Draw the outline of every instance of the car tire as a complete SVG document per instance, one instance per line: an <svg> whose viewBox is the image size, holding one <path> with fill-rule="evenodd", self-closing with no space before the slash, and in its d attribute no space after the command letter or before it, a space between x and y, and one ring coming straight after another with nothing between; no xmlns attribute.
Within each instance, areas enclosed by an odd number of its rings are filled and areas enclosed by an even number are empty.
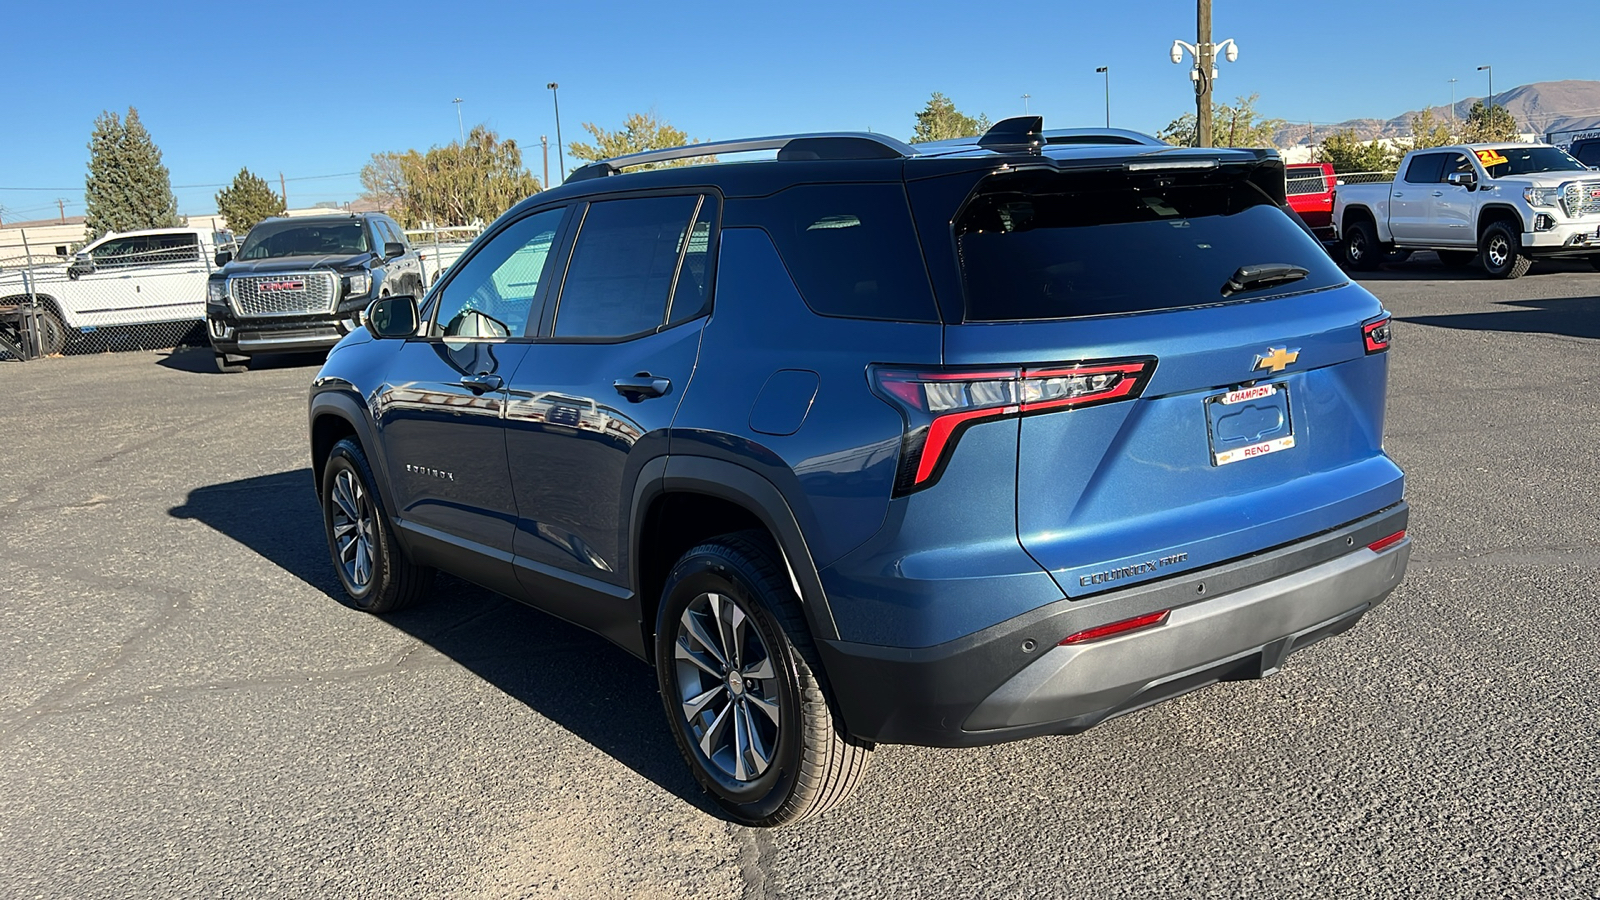
<svg viewBox="0 0 1600 900"><path fill-rule="evenodd" d="M61 354L64 350L67 342L67 329L60 316L47 307L41 306L37 309L36 323L38 328L40 351L42 356L53 356Z"/></svg>
<svg viewBox="0 0 1600 900"><path fill-rule="evenodd" d="M745 825L767 827L801 821L832 809L850 796L861 782L874 745L848 735L832 703L805 617L775 547L763 532L745 532L714 538L687 551L673 567L663 591L656 622L655 657L660 693L675 741L699 783L731 818Z"/></svg>
<svg viewBox="0 0 1600 900"><path fill-rule="evenodd" d="M233 374L242 373L248 370L250 359L248 355L231 354L223 352L215 352L214 357L218 371L225 374Z"/></svg>
<svg viewBox="0 0 1600 900"><path fill-rule="evenodd" d="M348 602L357 609L377 614L392 612L414 605L426 595L434 579L434 569L413 563L404 548L395 540L395 532L384 511L375 487L376 482L361 446L352 438L345 438L334 446L323 469L319 493L330 554Z"/></svg>
<svg viewBox="0 0 1600 900"><path fill-rule="evenodd" d="M1457 269L1467 267L1477 255L1476 251L1454 250L1436 250L1436 255L1444 267Z"/></svg>
<svg viewBox="0 0 1600 900"><path fill-rule="evenodd" d="M1479 254L1485 271L1491 277L1501 279L1515 279L1525 274L1531 266L1533 260L1521 252L1520 235L1504 221L1496 221L1486 227L1481 237Z"/></svg>
<svg viewBox="0 0 1600 900"><path fill-rule="evenodd" d="M1385 251L1377 238L1375 230L1371 224L1365 221L1357 220L1346 225L1341 255L1346 268L1357 271L1371 271L1377 269L1385 256Z"/></svg>

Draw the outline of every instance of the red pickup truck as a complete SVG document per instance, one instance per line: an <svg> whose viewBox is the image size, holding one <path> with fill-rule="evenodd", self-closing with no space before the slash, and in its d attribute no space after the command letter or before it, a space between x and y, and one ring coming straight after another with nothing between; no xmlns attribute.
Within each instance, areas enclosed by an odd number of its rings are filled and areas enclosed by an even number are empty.
<svg viewBox="0 0 1600 900"><path fill-rule="evenodd" d="M1336 179L1333 166L1329 163L1305 163L1286 165L1287 192L1289 205L1316 235L1325 242L1333 239L1332 217Z"/></svg>

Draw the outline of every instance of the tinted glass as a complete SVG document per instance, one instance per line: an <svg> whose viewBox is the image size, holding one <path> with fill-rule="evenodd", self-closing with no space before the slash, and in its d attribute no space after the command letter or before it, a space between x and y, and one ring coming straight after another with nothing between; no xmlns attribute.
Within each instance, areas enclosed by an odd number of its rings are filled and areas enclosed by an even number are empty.
<svg viewBox="0 0 1600 900"><path fill-rule="evenodd" d="M436 314L428 332L429 336L491 339L525 335L549 256L566 209L560 208L536 213L509 226L465 262L440 292Z"/></svg>
<svg viewBox="0 0 1600 900"><path fill-rule="evenodd" d="M716 197L707 196L702 203L691 231L669 309L669 323L675 323L694 318L706 310L711 273L711 231L717 207Z"/></svg>
<svg viewBox="0 0 1600 900"><path fill-rule="evenodd" d="M938 317L903 187L897 184L798 185L761 201L742 201L754 222L769 232L806 303L816 313L831 316L899 321L938 322Z"/></svg>
<svg viewBox="0 0 1600 900"><path fill-rule="evenodd" d="M615 200L591 203L577 236L573 256L561 292L553 333L556 337L618 337L655 329L663 323L673 276L700 199L698 195Z"/></svg>
<svg viewBox="0 0 1600 900"><path fill-rule="evenodd" d="M191 233L141 235L111 240L90 252L98 268L120 268L178 262L196 261L200 259L199 236Z"/></svg>
<svg viewBox="0 0 1600 900"><path fill-rule="evenodd" d="M1476 151L1491 179L1511 175L1534 174L1548 172L1582 171L1585 167L1562 150L1547 146L1529 146L1525 147L1504 147L1491 150Z"/></svg>
<svg viewBox="0 0 1600 900"><path fill-rule="evenodd" d="M1471 173L1476 176L1475 168L1465 155L1457 153L1447 155L1443 163L1439 180L1444 183L1452 173Z"/></svg>
<svg viewBox="0 0 1600 900"><path fill-rule="evenodd" d="M1435 183L1440 180L1441 171L1445 158L1445 154L1423 154L1413 157L1408 165L1404 178L1406 182L1416 184L1426 184Z"/></svg>
<svg viewBox="0 0 1600 900"><path fill-rule="evenodd" d="M1224 301L1224 287L1241 266L1281 262L1306 268L1310 276L1291 283L1233 294L1230 299L1251 299L1339 284L1346 280L1322 248L1260 189L1242 180L1168 185L1150 177L1137 184L1120 175L1042 175L1011 178L1006 192L975 196L955 229L965 282L968 320L983 321L1069 318L1178 308Z"/></svg>
<svg viewBox="0 0 1600 900"><path fill-rule="evenodd" d="M1600 165L1600 141L1596 141L1577 146L1574 156L1581 162L1589 166L1595 166Z"/></svg>
<svg viewBox="0 0 1600 900"><path fill-rule="evenodd" d="M258 225L249 232L238 258L248 260L308 255L352 255L372 250L366 230L359 221L351 220L331 223L295 223L291 221Z"/></svg>

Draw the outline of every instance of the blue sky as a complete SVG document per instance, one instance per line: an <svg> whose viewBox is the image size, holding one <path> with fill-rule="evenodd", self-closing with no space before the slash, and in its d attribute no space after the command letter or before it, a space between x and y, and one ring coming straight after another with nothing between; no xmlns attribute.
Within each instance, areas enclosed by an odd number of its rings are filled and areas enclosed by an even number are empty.
<svg viewBox="0 0 1600 900"><path fill-rule="evenodd" d="M215 191L244 166L274 182L284 173L292 206L353 199L361 191L356 173L373 152L445 144L457 138L456 96L467 127L483 122L521 143L529 170L541 174L539 135L551 138L551 177L557 179L556 130L548 82L559 81L562 137L582 140L581 122L617 127L629 112L651 110L700 140L817 130L876 130L905 138L932 91L944 92L965 112L999 118L1031 110L1055 128L1104 122L1103 64L1111 67L1111 124L1152 132L1194 107L1187 62L1173 66L1166 55L1174 38L1194 40L1194 0L1033 4L809 0L805 2L419 3L130 4L123 3L17 4L5 17L4 61L10 87L0 117L0 205L6 221L54 216L61 197L69 215L81 213L88 137L97 113L135 106L163 152L184 214L213 212ZM1534 23L1512 14L1491 24L1480 5L1439 2L1270 2L1215 0L1214 39L1236 38L1239 62L1222 65L1217 91L1225 99L1257 92L1262 113L1299 122L1331 123L1357 117L1384 117L1449 101L1453 76L1458 99L1487 93L1482 64L1492 64L1496 91L1531 82L1600 77L1596 56L1565 37L1600 32L1600 5L1553 5Z"/></svg>

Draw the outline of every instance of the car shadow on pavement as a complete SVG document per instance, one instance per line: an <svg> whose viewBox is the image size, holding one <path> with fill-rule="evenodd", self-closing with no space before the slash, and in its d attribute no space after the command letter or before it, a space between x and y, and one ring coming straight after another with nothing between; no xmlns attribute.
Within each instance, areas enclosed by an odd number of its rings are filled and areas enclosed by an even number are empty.
<svg viewBox="0 0 1600 900"><path fill-rule="evenodd" d="M441 573L427 603L383 617L383 621L424 642L510 696L686 802L710 814L725 818L695 783L672 741L660 704L653 669L606 640L498 594ZM168 510L172 517L199 521L230 537L338 602L342 592L330 561L309 468L200 487L190 492L186 503Z"/></svg>
<svg viewBox="0 0 1600 900"><path fill-rule="evenodd" d="M1445 266L1432 251L1417 251L1404 261L1387 261L1377 270L1346 273L1349 277L1360 282L1379 281L1467 281L1492 282L1475 259L1470 265L1457 267ZM1585 259L1540 259L1525 277L1535 277L1564 273L1591 273L1595 270Z"/></svg>
<svg viewBox="0 0 1600 900"><path fill-rule="evenodd" d="M180 347L161 357L158 364L163 367L193 374L214 375L224 374L217 369L213 351L208 347ZM259 370L319 366L326 360L326 352L319 351L306 353L290 353L274 354L253 359L250 364L250 371Z"/></svg>
<svg viewBox="0 0 1600 900"><path fill-rule="evenodd" d="M1445 328L1516 333L1543 333L1584 338L1600 338L1600 295L1570 298L1502 301L1495 306L1506 307L1507 311L1397 317L1397 321Z"/></svg>

